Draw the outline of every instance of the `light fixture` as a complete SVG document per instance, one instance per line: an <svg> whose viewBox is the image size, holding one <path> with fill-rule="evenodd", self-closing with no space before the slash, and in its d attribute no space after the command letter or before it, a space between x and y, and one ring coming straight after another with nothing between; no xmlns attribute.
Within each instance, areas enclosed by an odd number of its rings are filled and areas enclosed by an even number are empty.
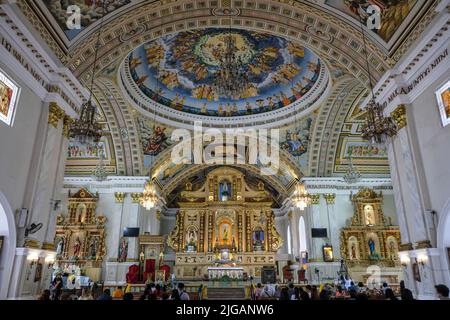
<svg viewBox="0 0 450 320"><path fill-rule="evenodd" d="M296 207L297 207L302 211L310 204L311 200L306 190L305 186L302 182L298 181L296 186L296 190L294 192L293 201Z"/></svg>
<svg viewBox="0 0 450 320"><path fill-rule="evenodd" d="M154 183L149 178L145 184L141 199L140 198L140 203L142 207L143 207L147 210L149 210L156 206L157 203L159 199L157 193Z"/></svg>
<svg viewBox="0 0 450 320"><path fill-rule="evenodd" d="M27 256L27 260L29 263L31 269L35 264L37 264L38 259L38 255L36 253L32 253Z"/></svg>
<svg viewBox="0 0 450 320"><path fill-rule="evenodd" d="M96 118L96 108L92 101L92 94L98 57L98 52L100 45L100 41L106 9L105 7L108 5L108 1L102 0L102 17L95 46L94 61L92 67L92 71L89 98L87 102L82 105L79 119L75 119L70 126L69 131L69 137L82 144L96 144L99 142L102 135L102 129Z"/></svg>
<svg viewBox="0 0 450 320"><path fill-rule="evenodd" d="M426 264L427 264L428 260L428 256L424 254L419 254L417 257L417 263L423 266Z"/></svg>
<svg viewBox="0 0 450 320"><path fill-rule="evenodd" d="M405 269L410 262L410 260L408 256L406 255L400 255L400 260L401 264Z"/></svg>
<svg viewBox="0 0 450 320"><path fill-rule="evenodd" d="M240 99L249 86L249 80L248 73L245 69L245 64L241 56L237 55L236 41L230 27L230 32L224 35L224 47L221 52L218 52L219 65L216 72L214 73L213 86L215 93L219 96L235 100Z"/></svg>
<svg viewBox="0 0 450 320"><path fill-rule="evenodd" d="M371 93L372 96L366 107L366 122L362 127L362 136L365 140L369 141L371 145L375 145L382 147L385 145L389 138L395 136L397 133L397 127L393 119L389 116L385 117L383 114L383 107L375 101L374 87L372 81L372 77L370 71L370 66L365 33L361 15L359 15L360 19L360 24L366 62L367 71Z"/></svg>
<svg viewBox="0 0 450 320"><path fill-rule="evenodd" d="M49 269L53 268L55 260L55 257L52 255L50 255L45 258L45 263L47 264L48 268Z"/></svg>
<svg viewBox="0 0 450 320"><path fill-rule="evenodd" d="M91 177L95 180L100 182L103 181L107 180L107 176L108 176L106 169L104 165L104 155L102 150L100 153L100 158L99 162L96 166L92 173Z"/></svg>
<svg viewBox="0 0 450 320"><path fill-rule="evenodd" d="M353 184L357 183L361 180L361 176L362 176L358 169L355 168L352 161L352 157L350 157L348 168L344 176L343 177L344 181L348 184Z"/></svg>

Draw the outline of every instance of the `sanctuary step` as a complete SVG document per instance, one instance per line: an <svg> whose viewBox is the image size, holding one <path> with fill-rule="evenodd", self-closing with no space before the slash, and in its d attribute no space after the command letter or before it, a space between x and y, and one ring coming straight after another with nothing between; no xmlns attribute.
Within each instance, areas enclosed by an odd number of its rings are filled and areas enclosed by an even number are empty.
<svg viewBox="0 0 450 320"><path fill-rule="evenodd" d="M214 288L208 287L207 294L207 299L210 300L244 300L245 298L245 288Z"/></svg>

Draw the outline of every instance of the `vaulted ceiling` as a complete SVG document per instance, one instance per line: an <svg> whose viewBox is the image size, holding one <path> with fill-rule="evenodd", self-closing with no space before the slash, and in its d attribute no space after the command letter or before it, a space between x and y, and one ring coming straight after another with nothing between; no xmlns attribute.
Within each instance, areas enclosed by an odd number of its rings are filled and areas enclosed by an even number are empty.
<svg viewBox="0 0 450 320"><path fill-rule="evenodd" d="M180 182L204 167L186 168L170 166L166 161L172 146L169 133L176 127L188 127L198 118L213 127L254 126L266 127L275 126L281 130L280 141L284 162L294 173L271 183L281 195L294 179L302 175L317 176L343 175L351 155L362 172L369 175L389 175L387 156L380 150L371 149L361 138L361 124L365 116L359 105L367 95L368 79L366 60L367 55L373 81L380 79L410 47L434 14L433 10L439 1L401 0L397 1L343 0L291 1L243 0L186 0L174 1L114 0L109 2L100 37L99 60L95 73L94 97L101 108L101 120L107 133L103 138L100 147L105 149L108 172L120 175L141 175L147 173L150 161L155 162L163 191L175 190L180 186L170 182L168 178L176 176ZM206 51L194 52L193 46L198 45L198 40L214 43L221 31L230 29L246 44L252 58L260 56L266 59L268 69L277 70L288 60L270 59L270 51L290 53L293 61L303 67L285 83L275 81L266 87L262 85L254 100L242 99L236 102L236 113L226 114L226 104L234 105L231 101L209 101L206 96L194 100L195 86L208 84L208 63L213 64ZM17 1L17 6L34 27L52 53L84 84L90 83L96 43L102 15L102 9L95 6L96 1L72 0L62 1ZM150 68L155 59L147 54L164 46L164 64L177 73L176 88L166 82L164 101L153 101L136 83L140 78L150 91L164 80ZM98 150L91 148L85 150L73 143L69 147L66 174L87 175L98 160ZM79 6L81 29L67 30L68 5ZM369 4L377 4L381 10L381 25L376 32L367 28L371 21L368 9ZM191 41L185 49L190 51L189 65L168 57L187 39ZM267 108L271 96L280 91L288 93L289 105L279 104L280 110ZM311 87L298 96L291 90L294 82L305 81L304 77L311 80ZM192 63L205 66L203 79L194 78L198 70L188 69ZM153 121L163 134L161 144L154 145ZM255 47L250 43L255 36L261 39L263 46ZM134 77L130 69L136 57L140 58ZM365 52L361 28L367 34L368 53ZM257 99L267 101L263 109L256 108ZM251 102L255 111L248 113L247 102ZM254 82L265 80L254 72ZM351 3L361 3L361 9L355 9ZM173 102L176 96L177 102L184 96L183 104ZM222 102L223 114L219 114L219 106ZM362 25L358 20L358 13L362 16ZM202 106L206 101L208 106L202 110ZM183 86L187 79L191 84Z"/></svg>

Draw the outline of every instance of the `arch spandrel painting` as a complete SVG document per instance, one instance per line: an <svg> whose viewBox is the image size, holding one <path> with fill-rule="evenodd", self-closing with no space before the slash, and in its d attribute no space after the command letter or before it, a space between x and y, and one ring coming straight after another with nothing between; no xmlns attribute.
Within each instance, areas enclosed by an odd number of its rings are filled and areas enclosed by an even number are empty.
<svg viewBox="0 0 450 320"><path fill-rule="evenodd" d="M384 41L388 42L392 38L394 34L406 19L419 1L417 0L399 0L395 1L381 0L326 0L324 3L346 14L359 21L361 15L364 24L366 23L369 16L368 10L369 6L374 5L378 6L381 11L381 18L380 29L374 30Z"/></svg>
<svg viewBox="0 0 450 320"><path fill-rule="evenodd" d="M244 30L207 28L169 35L140 46L129 55L128 62L131 77L142 93L151 99L176 110L193 114L212 116L242 116L272 111L281 108L299 100L315 86L321 70L321 61L311 51L297 44L276 36ZM231 98L220 95L214 87L214 75L220 68L220 55L226 48L225 38L231 35L234 40L235 49L249 78L249 84L240 96Z"/></svg>

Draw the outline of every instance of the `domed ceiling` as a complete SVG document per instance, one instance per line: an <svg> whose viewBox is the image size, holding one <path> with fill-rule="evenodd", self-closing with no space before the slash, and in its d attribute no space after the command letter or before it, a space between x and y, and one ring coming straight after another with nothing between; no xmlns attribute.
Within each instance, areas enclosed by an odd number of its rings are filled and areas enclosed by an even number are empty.
<svg viewBox="0 0 450 320"><path fill-rule="evenodd" d="M287 106L302 99L317 86L322 67L320 59L308 49L280 37L246 30L209 28L173 34L147 43L132 51L127 60L127 81L133 81L133 88L138 88L141 94L160 104L184 113L217 117L245 116L273 111ZM214 86L215 73L220 69L220 57L227 45L225 38L230 35L234 38L235 53L240 60L249 80L249 84L238 97L231 98L220 95Z"/></svg>

